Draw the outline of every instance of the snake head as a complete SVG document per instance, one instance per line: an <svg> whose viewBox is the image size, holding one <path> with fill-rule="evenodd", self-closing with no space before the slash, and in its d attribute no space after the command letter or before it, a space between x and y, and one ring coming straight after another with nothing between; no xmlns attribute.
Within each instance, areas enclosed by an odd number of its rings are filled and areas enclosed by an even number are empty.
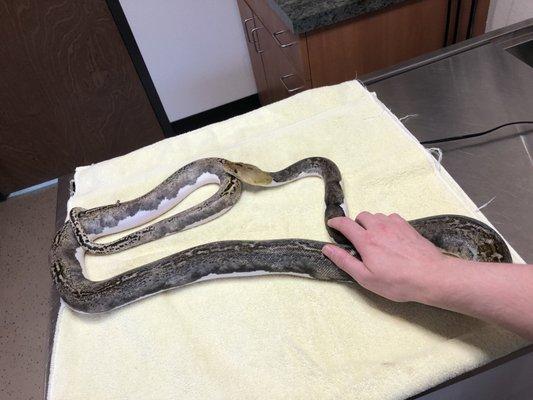
<svg viewBox="0 0 533 400"><path fill-rule="evenodd" d="M229 161L225 160L223 164L225 171L229 174L236 177L243 182L251 185L258 186L269 186L273 181L272 177L269 173L264 171L253 165L244 163L234 162Z"/></svg>

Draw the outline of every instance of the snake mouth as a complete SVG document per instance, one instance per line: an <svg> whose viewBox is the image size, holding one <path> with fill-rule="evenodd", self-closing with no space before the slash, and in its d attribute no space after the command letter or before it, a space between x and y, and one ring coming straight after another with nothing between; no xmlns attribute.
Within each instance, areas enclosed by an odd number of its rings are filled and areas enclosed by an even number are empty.
<svg viewBox="0 0 533 400"><path fill-rule="evenodd" d="M233 162L224 160L223 165L224 170L229 174L248 184L256 186L268 186L272 183L273 179L269 173L264 171L253 165L244 163Z"/></svg>

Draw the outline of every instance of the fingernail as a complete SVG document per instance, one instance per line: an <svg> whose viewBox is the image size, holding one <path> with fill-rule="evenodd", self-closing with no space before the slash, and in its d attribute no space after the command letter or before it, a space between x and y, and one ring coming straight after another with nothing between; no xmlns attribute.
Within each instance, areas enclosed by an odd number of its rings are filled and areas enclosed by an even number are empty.
<svg viewBox="0 0 533 400"><path fill-rule="evenodd" d="M327 256L331 255L333 252L333 246L329 245L324 245L322 249L322 253Z"/></svg>
<svg viewBox="0 0 533 400"><path fill-rule="evenodd" d="M332 222L334 218L332 218L328 220L327 223L328 226L331 227Z"/></svg>

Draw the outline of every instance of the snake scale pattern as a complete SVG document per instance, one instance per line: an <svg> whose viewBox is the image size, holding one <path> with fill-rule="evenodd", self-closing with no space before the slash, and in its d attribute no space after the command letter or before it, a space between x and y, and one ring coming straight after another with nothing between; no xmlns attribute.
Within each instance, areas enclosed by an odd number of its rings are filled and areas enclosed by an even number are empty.
<svg viewBox="0 0 533 400"><path fill-rule="evenodd" d="M261 241L221 241L200 245L135 268L106 280L94 281L87 279L83 273L84 257L86 253L104 255L119 252L207 222L229 210L239 200L243 184L267 187L280 185L309 176L318 176L323 179L325 190L325 220L346 214L340 171L332 161L321 157L309 157L277 172L265 172L250 164L236 163L221 158L206 158L195 161L181 168L148 193L130 201L89 209L73 208L67 220L55 237L50 254L51 273L57 290L66 304L78 312L89 313L106 312L162 291L213 278L268 274L286 274L339 282L354 282L351 277L337 267L320 252L325 242L302 239L265 240ZM470 260L496 262L511 262L511 255L503 239L489 226L471 218L455 215L440 215L409 221L415 229L447 254ZM96 239L144 225L171 209L188 195L199 187L213 182L219 185L218 191L202 203L108 243L97 243ZM341 234L326 225L330 238L358 258L357 252Z"/></svg>

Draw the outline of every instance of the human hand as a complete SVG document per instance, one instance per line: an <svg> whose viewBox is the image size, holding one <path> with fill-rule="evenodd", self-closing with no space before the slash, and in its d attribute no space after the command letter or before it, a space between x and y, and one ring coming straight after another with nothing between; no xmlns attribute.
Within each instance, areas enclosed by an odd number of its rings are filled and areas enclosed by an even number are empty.
<svg viewBox="0 0 533 400"><path fill-rule="evenodd" d="M533 340L533 307L531 301L533 293L533 265L521 265L465 261L457 258L445 256L430 242L423 237L406 221L395 213L388 216L363 212L354 221L346 217L334 218L328 221L328 225L342 233L354 246L360 254L362 261L357 259L344 250L332 244L323 246L323 253L364 287L388 299L401 302L414 301L476 317L501 326L521 335L529 340Z"/></svg>
<svg viewBox="0 0 533 400"><path fill-rule="evenodd" d="M353 245L361 256L362 262L352 256L346 251L332 244L324 246L323 253L339 267L349 274L362 286L390 300L401 302L411 301L426 302L431 291L431 287L438 283L444 270L443 265L449 260L433 244L423 237L405 220L397 214L386 215L378 213L361 212L354 221L346 217L339 217L328 220L328 225L342 233Z"/></svg>

